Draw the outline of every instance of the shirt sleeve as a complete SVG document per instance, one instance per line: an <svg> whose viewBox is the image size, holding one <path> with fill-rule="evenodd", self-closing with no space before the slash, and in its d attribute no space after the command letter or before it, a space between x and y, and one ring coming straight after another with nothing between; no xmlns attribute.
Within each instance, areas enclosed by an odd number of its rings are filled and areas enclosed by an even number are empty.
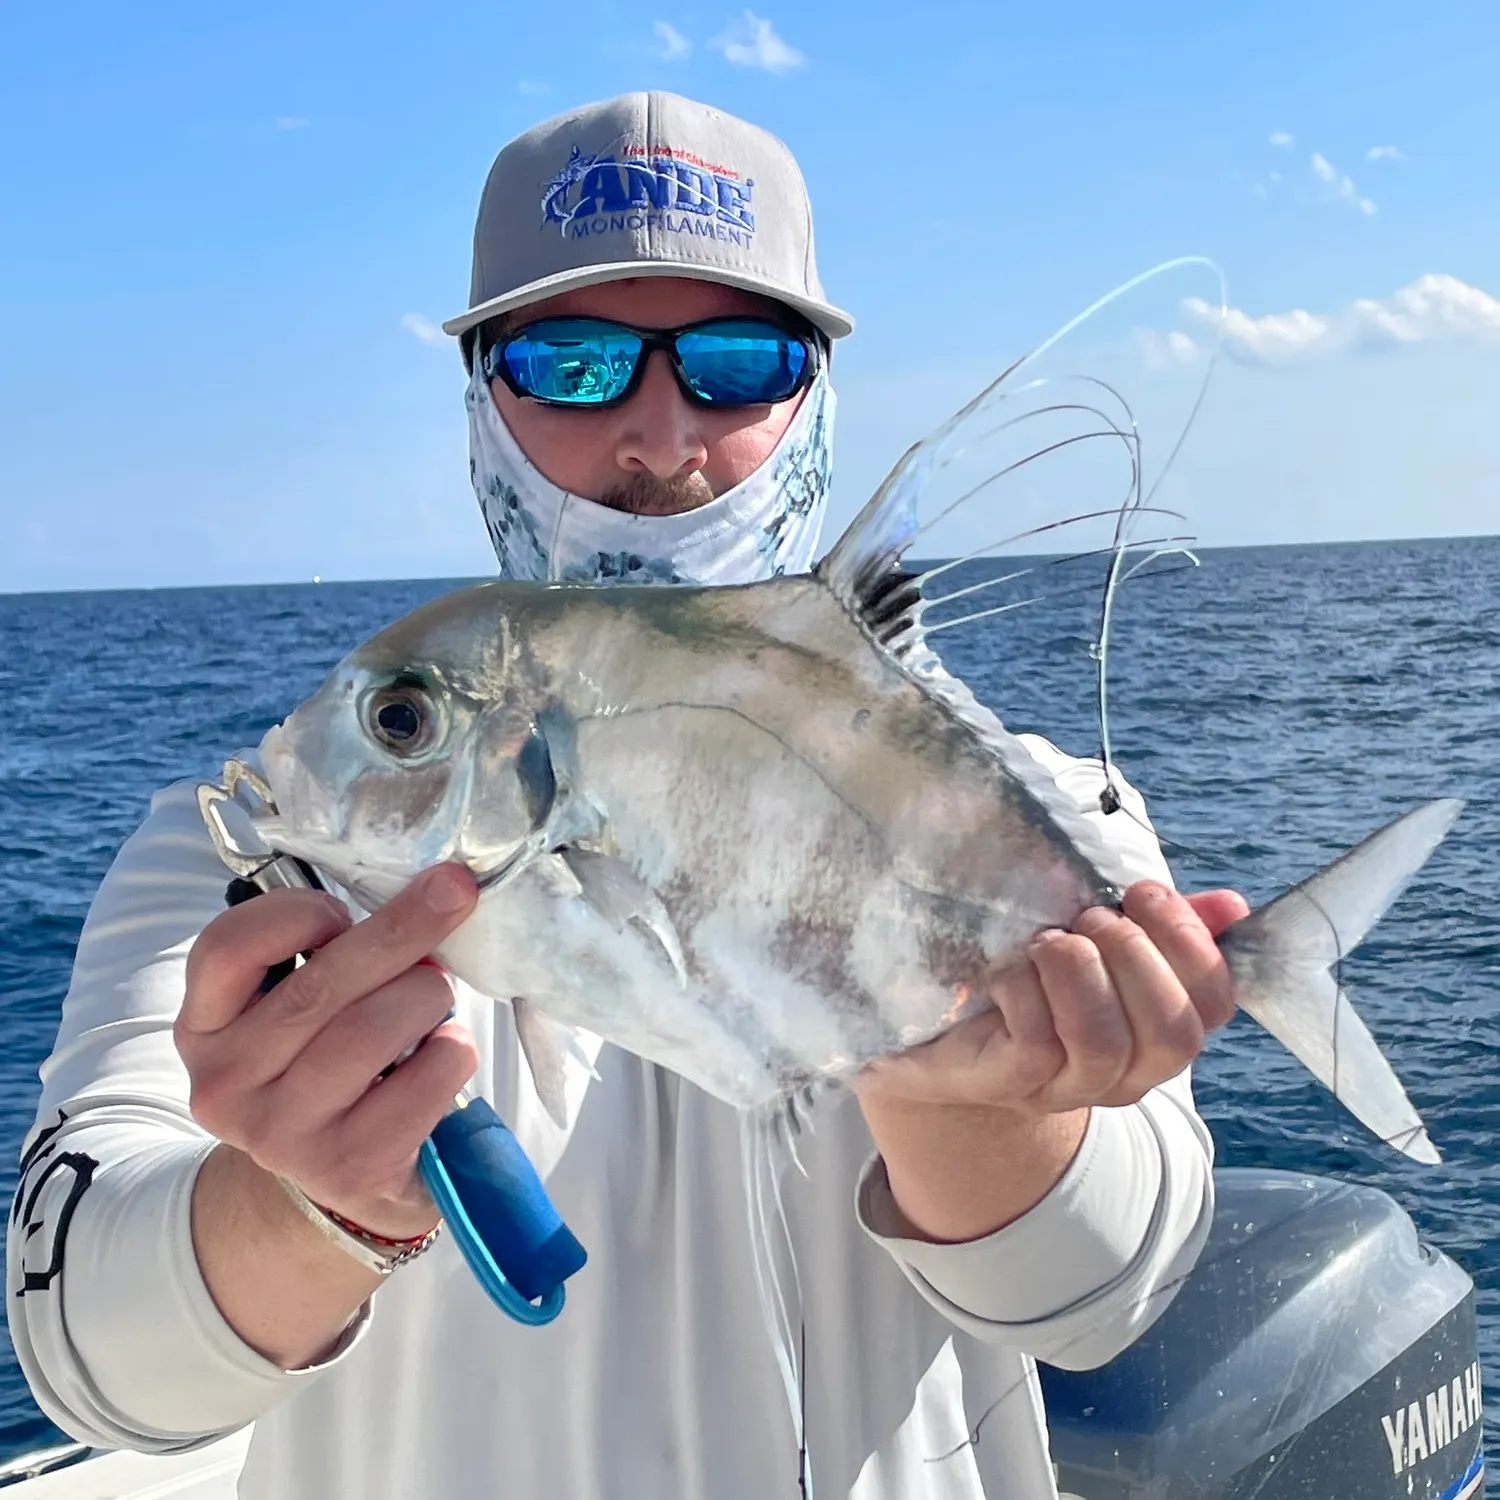
<svg viewBox="0 0 1500 1500"><path fill-rule="evenodd" d="M287 1373L246 1345L218 1312L199 1270L191 1238L190 1202L197 1169L216 1143L190 1115L188 1081L171 1032L183 998L187 952L202 927L222 910L227 876L201 823L192 782L158 793L145 824L125 843L96 896L81 935L54 1051L41 1068L42 1090L36 1121L26 1140L7 1238L7 1300L11 1338L34 1397L51 1419L81 1442L161 1453L199 1446L248 1423L348 1352L368 1324L368 1307L326 1361Z"/></svg>
<svg viewBox="0 0 1500 1500"><path fill-rule="evenodd" d="M1085 1369L1107 1362L1142 1334L1168 1305L1206 1243L1214 1212L1213 1139L1196 1110L1187 1070L1127 1108L1094 1108L1079 1152L1052 1190L1026 1214L989 1237L963 1244L935 1244L903 1237L904 1221L892 1198L883 1162L869 1162L857 1189L857 1211L863 1228L892 1255L917 1290L953 1323L980 1338L1007 1345L1060 1368ZM1026 735L1029 750L1049 767L1087 815L1100 821L1127 879L1172 880L1139 793L1116 778L1122 809L1106 816L1098 806L1103 777L1099 762L1071 760L1045 741Z"/></svg>

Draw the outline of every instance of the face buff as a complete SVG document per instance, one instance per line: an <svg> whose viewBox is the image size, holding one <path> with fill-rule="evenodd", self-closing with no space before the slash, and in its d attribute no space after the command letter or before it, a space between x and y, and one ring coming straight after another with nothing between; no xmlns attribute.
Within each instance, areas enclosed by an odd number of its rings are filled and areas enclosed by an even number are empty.
<svg viewBox="0 0 1500 1500"><path fill-rule="evenodd" d="M809 570L814 559L831 475L831 444L835 399L823 370L808 388L796 416L771 456L747 480L700 508L677 515L640 517L573 494L548 481L522 452L494 404L477 360L465 396L469 422L471 477L504 578L519 580L653 584L740 585Z"/></svg>

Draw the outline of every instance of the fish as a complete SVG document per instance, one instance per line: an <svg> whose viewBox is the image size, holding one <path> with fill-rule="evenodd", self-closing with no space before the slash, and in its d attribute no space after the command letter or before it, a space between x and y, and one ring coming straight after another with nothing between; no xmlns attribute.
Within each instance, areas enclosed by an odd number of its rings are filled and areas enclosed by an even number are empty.
<svg viewBox="0 0 1500 1500"><path fill-rule="evenodd" d="M811 574L715 588L485 582L420 606L345 657L316 694L266 735L259 752L275 808L257 817L266 844L305 860L374 910L428 866L453 860L474 871L482 891L476 911L437 951L440 962L479 992L511 1003L540 1099L562 1121L561 1064L583 1029L684 1077L735 1108L753 1111L849 1080L870 1064L928 1041L989 1006L988 976L1017 962L1040 930L1068 927L1086 908L1120 902L1122 879L1097 819L1086 819L1029 748L944 667L923 636L921 592L902 563L888 486ZM1378 1137L1418 1162L1440 1159L1422 1121L1338 979L1338 967L1450 829L1463 803L1442 797L1408 811L1323 870L1229 928L1219 939L1237 1004L1279 1039Z"/></svg>
<svg viewBox="0 0 1500 1500"><path fill-rule="evenodd" d="M768 1245L784 1224L777 1185L808 1100L988 1009L990 976L1018 962L1039 931L1069 927L1086 908L1120 903L1127 877L1098 817L1087 816L1030 746L945 667L931 640L923 585L950 565L917 572L905 564L935 472L994 416L1004 377L905 456L812 573L729 587L480 582L427 602L350 652L313 696L267 733L258 752L268 796L253 818L268 847L303 860L373 911L427 867L451 860L473 871L482 892L474 912L436 951L442 965L477 991L513 1007L518 1036L542 1105L566 1127L565 1066L585 1031L677 1074L743 1113L744 1170L760 1294L795 1420L799 1408L792 1323ZM1374 1135L1418 1163L1440 1160L1422 1120L1343 986L1340 967L1460 816L1462 801L1439 797L1415 807L1218 937L1237 1004L1287 1047ZM1116 795L1100 809L1129 817Z"/></svg>

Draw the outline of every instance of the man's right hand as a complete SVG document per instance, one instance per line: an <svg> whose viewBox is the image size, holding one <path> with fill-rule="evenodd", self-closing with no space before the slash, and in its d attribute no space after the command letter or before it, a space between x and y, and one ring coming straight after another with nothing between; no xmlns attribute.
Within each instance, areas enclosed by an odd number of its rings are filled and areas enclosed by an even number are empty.
<svg viewBox="0 0 1500 1500"><path fill-rule="evenodd" d="M314 1201L383 1236L409 1239L430 1230L438 1215L415 1170L419 1148L478 1065L477 1049L466 1031L446 1017L453 1001L442 970L424 959L474 910L478 889L465 869L448 864L426 872L378 911L356 925L335 898L309 890L279 890L226 910L203 930L188 957L185 1001L175 1026L175 1040L191 1080L191 1111L205 1128L265 1172L290 1178ZM264 995L259 992L267 969L303 951L312 956ZM417 1050L383 1081L382 1071L414 1045Z"/></svg>

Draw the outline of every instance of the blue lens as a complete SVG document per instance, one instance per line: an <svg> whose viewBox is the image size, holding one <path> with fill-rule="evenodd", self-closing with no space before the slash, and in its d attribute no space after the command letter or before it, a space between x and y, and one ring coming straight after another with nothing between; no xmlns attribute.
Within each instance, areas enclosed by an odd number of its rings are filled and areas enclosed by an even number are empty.
<svg viewBox="0 0 1500 1500"><path fill-rule="evenodd" d="M503 359L515 385L537 399L569 404L590 405L617 400L627 387L641 353L641 338L611 323L589 319L551 319L528 326L503 344Z"/></svg>
<svg viewBox="0 0 1500 1500"><path fill-rule="evenodd" d="M701 399L712 405L737 406L773 403L787 399L797 390L809 361L808 345L798 336L758 320L722 320L702 328L681 333L675 342L683 379Z"/></svg>
<svg viewBox="0 0 1500 1500"><path fill-rule="evenodd" d="M807 341L773 323L755 319L719 319L685 329L643 333L603 319L554 318L528 325L494 346L485 364L492 377L498 355L509 384L518 392L543 401L572 406L602 405L620 400L630 390L647 349L672 349L677 377L687 396L706 405L729 407L776 403L788 399L801 387L813 356Z"/></svg>

